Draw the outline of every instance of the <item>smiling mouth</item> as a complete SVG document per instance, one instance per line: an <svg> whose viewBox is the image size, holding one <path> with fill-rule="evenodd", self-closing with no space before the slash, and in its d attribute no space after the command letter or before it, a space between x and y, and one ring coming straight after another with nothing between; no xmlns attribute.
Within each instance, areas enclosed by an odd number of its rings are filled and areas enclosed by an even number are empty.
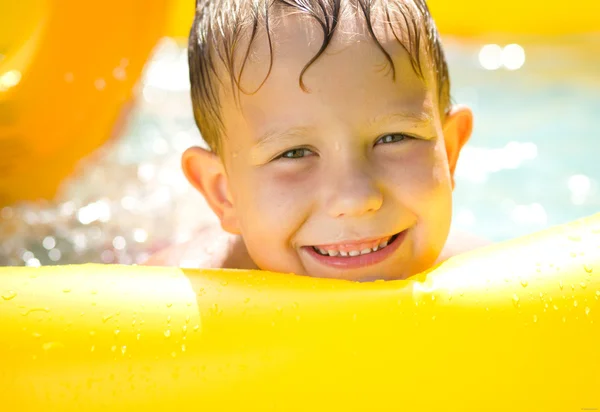
<svg viewBox="0 0 600 412"><path fill-rule="evenodd" d="M398 237L400 233L371 241L360 242L349 244L324 245L312 246L313 251L319 255L326 257L356 257L362 255L368 255L382 250L390 246Z"/></svg>
<svg viewBox="0 0 600 412"><path fill-rule="evenodd" d="M355 242L324 245L308 246L303 247L303 250L315 261L322 265L341 270L350 270L363 268L380 263L391 257L402 244L407 235L408 229L394 235L376 239L366 240Z"/></svg>

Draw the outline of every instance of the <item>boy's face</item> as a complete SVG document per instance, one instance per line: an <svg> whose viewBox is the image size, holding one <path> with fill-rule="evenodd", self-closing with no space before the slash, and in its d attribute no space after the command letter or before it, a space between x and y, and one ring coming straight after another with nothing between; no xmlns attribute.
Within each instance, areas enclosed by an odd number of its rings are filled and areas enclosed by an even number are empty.
<svg viewBox="0 0 600 412"><path fill-rule="evenodd" d="M390 34L381 29L377 36L394 61L397 76L394 82L382 53L361 24L354 21L346 23L339 28L324 55L302 77L309 93L298 87L299 73L321 45L322 37L315 27L298 18L288 17L278 27L272 69L265 83L253 94L240 93L239 106L229 94L222 97L222 113L226 134L222 142L224 167L220 166L218 158L207 154L198 162L184 162L187 174L204 193L227 231L241 234L254 261L260 269L324 277L358 280L405 278L432 266L444 246L451 223L452 170L459 150L470 132L470 111L449 133L455 141L446 142L433 85L415 75L408 55ZM245 91L254 91L265 78L268 70L269 53L266 42L258 38L240 81Z"/></svg>

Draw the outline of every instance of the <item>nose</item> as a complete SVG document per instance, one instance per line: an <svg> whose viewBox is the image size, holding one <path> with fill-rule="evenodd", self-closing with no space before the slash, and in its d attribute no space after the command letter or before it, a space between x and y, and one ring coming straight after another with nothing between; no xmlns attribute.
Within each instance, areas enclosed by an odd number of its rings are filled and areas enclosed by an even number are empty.
<svg viewBox="0 0 600 412"><path fill-rule="evenodd" d="M325 200L325 206L329 215L335 218L342 217L355 217L370 213L377 211L381 208L383 201L383 194L372 175L368 170L364 170L360 168L355 164L350 164L349 167L339 167L328 175L336 177L330 179Z"/></svg>

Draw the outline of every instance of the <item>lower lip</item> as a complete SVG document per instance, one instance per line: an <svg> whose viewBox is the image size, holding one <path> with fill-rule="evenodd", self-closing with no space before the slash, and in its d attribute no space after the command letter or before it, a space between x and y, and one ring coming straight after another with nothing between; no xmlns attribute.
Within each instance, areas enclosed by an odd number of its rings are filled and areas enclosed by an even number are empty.
<svg viewBox="0 0 600 412"><path fill-rule="evenodd" d="M340 269L351 269L374 265L381 262L390 256L400 246L404 239L407 231L406 230L398 234L398 235L394 241L378 251L363 255L342 257L340 256L325 256L318 253L310 246L304 247L308 254L322 264Z"/></svg>

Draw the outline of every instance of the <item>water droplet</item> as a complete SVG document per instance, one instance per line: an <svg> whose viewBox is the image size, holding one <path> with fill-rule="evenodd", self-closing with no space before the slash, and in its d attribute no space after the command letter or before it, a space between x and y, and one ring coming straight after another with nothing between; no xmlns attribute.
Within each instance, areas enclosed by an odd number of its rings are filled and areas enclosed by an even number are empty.
<svg viewBox="0 0 600 412"><path fill-rule="evenodd" d="M600 290L597 290L596 292L596 296L600 296Z"/></svg>
<svg viewBox="0 0 600 412"><path fill-rule="evenodd" d="M571 285L572 290L575 290L575 286L576 285L572 284Z"/></svg>
<svg viewBox="0 0 600 412"><path fill-rule="evenodd" d="M559 286L562 291L564 286L562 280L559 281Z"/></svg>
<svg viewBox="0 0 600 412"><path fill-rule="evenodd" d="M586 307L585 310L585 314L588 315L589 315L589 314L591 310L589 307Z"/></svg>
<svg viewBox="0 0 600 412"><path fill-rule="evenodd" d="M111 351L114 352L115 352L117 348L116 345L112 345L114 346L111 346Z"/></svg>
<svg viewBox="0 0 600 412"><path fill-rule="evenodd" d="M181 346L181 351L184 352L186 351L186 346L187 345L183 344Z"/></svg>
<svg viewBox="0 0 600 412"><path fill-rule="evenodd" d="M63 288L63 293L70 293L71 291L71 289L69 288L65 288L64 290Z"/></svg>
<svg viewBox="0 0 600 412"><path fill-rule="evenodd" d="M593 271L593 267L590 265L584 264L583 267L585 271L589 274L591 274Z"/></svg>
<svg viewBox="0 0 600 412"><path fill-rule="evenodd" d="M520 300L518 296L515 294L514 294L512 299L513 301L514 306L517 307L519 306L519 300Z"/></svg>
<svg viewBox="0 0 600 412"><path fill-rule="evenodd" d="M533 322L536 323L538 319L537 315L533 315Z"/></svg>
<svg viewBox="0 0 600 412"><path fill-rule="evenodd" d="M166 304L167 308L171 308L172 307L172 303L168 303Z"/></svg>
<svg viewBox="0 0 600 412"><path fill-rule="evenodd" d="M199 325L195 325L193 328L194 331L198 331L200 327Z"/></svg>
<svg viewBox="0 0 600 412"><path fill-rule="evenodd" d="M41 333L36 332L32 333L32 337L36 339L41 337L43 335L39 334Z"/></svg>
<svg viewBox="0 0 600 412"><path fill-rule="evenodd" d="M432 321L435 321L436 320L436 316L434 316L436 315L432 316Z"/></svg>
<svg viewBox="0 0 600 412"><path fill-rule="evenodd" d="M138 340L139 342L141 335L138 333L136 336L136 340Z"/></svg>
<svg viewBox="0 0 600 412"><path fill-rule="evenodd" d="M190 317L188 314L185 319L185 322L188 323L190 322Z"/></svg>
<svg viewBox="0 0 600 412"><path fill-rule="evenodd" d="M223 286L227 286L228 284L229 283L225 280L221 282L222 287Z"/></svg>
<svg viewBox="0 0 600 412"><path fill-rule="evenodd" d="M574 300L573 305L575 307L579 306L578 305L578 304L577 300Z"/></svg>
<svg viewBox="0 0 600 412"><path fill-rule="evenodd" d="M90 293L93 295L96 295L97 294L97 290L94 289L93 291L92 289Z"/></svg>
<svg viewBox="0 0 600 412"><path fill-rule="evenodd" d="M250 302L250 298L248 297L244 299L244 304L246 304Z"/></svg>
<svg viewBox="0 0 600 412"><path fill-rule="evenodd" d="M95 345L92 345L90 349L91 352L94 352L95 350Z"/></svg>
<svg viewBox="0 0 600 412"><path fill-rule="evenodd" d="M117 336L120 332L119 328L118 330L117 328L114 332L115 336Z"/></svg>
<svg viewBox="0 0 600 412"><path fill-rule="evenodd" d="M587 286L585 282L581 282L580 284L581 288L585 289Z"/></svg>
<svg viewBox="0 0 600 412"><path fill-rule="evenodd" d="M562 318L562 322L565 323L566 322L566 318L564 315Z"/></svg>
<svg viewBox="0 0 600 412"><path fill-rule="evenodd" d="M523 287L526 287L528 284L527 280L521 280L521 282L520 282Z"/></svg>
<svg viewBox="0 0 600 412"><path fill-rule="evenodd" d="M30 313L35 312L41 311L46 313L50 312L50 309L46 307L33 307L35 308L31 308L26 311L21 313L24 316L28 316Z"/></svg>
<svg viewBox="0 0 600 412"><path fill-rule="evenodd" d="M126 350L126 346L122 346L121 349L122 356L123 355L125 355Z"/></svg>
<svg viewBox="0 0 600 412"><path fill-rule="evenodd" d="M431 300L434 301L435 301L436 298L435 295L431 295Z"/></svg>
<svg viewBox="0 0 600 412"><path fill-rule="evenodd" d="M171 321L171 317L169 314L167 317L167 323L170 323Z"/></svg>
<svg viewBox="0 0 600 412"><path fill-rule="evenodd" d="M555 305L557 304L553 305L554 310L558 310L559 309L557 305Z"/></svg>
<svg viewBox="0 0 600 412"><path fill-rule="evenodd" d="M16 291L10 290L6 292L2 295L3 300L10 300L16 297L17 295Z"/></svg>
<svg viewBox="0 0 600 412"><path fill-rule="evenodd" d="M169 338L171 335L170 329L169 331L168 329L164 331L164 336L167 338Z"/></svg>
<svg viewBox="0 0 600 412"><path fill-rule="evenodd" d="M105 323L109 320L114 317L114 314L110 314L112 315L107 315L102 318L103 323Z"/></svg>
<svg viewBox="0 0 600 412"><path fill-rule="evenodd" d="M577 255L577 253L575 252L571 252L570 255L571 257L575 258Z"/></svg>
<svg viewBox="0 0 600 412"><path fill-rule="evenodd" d="M174 359L177 355L177 354L174 350L171 354L171 355Z"/></svg>

